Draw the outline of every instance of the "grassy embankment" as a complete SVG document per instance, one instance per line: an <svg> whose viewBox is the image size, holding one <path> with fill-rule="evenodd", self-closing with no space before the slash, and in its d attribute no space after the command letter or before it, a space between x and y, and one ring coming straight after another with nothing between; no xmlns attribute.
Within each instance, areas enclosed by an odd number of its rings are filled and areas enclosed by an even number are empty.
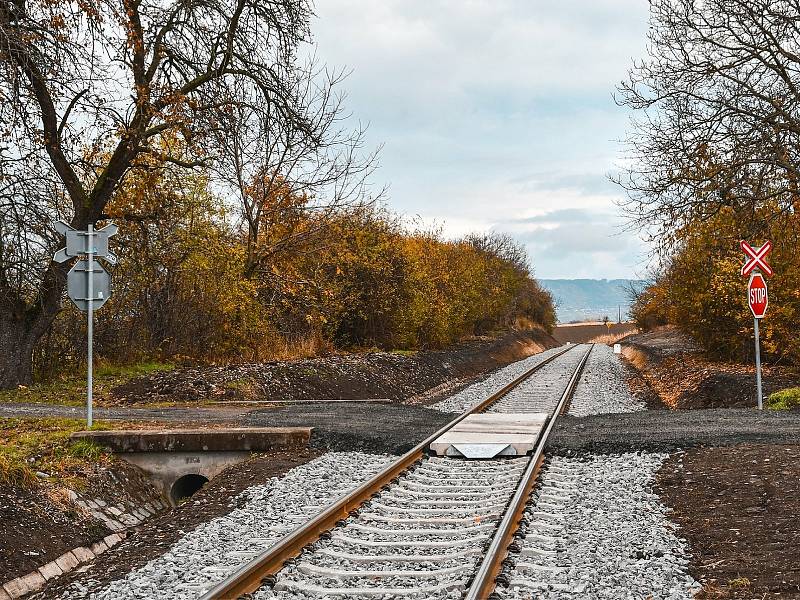
<svg viewBox="0 0 800 600"><path fill-rule="evenodd" d="M0 418L0 485L31 487L42 481L55 481L69 482L71 487L79 487L82 473L90 463L110 463L114 458L98 445L86 441L70 442L70 434L85 428L85 421L78 419L54 418ZM92 429L108 429L112 426L106 422L98 422Z"/></svg>
<svg viewBox="0 0 800 600"><path fill-rule="evenodd" d="M17 390L0 390L0 403L9 403L16 402L53 404L69 406L82 406L86 401L86 375L84 370L76 374L65 375L54 380L27 386L20 386ZM94 377L94 396L96 401L100 406L109 396L110 391L116 387L133 379L157 371L165 371L174 369L173 364L154 362L148 362L125 366L100 366L95 368Z"/></svg>

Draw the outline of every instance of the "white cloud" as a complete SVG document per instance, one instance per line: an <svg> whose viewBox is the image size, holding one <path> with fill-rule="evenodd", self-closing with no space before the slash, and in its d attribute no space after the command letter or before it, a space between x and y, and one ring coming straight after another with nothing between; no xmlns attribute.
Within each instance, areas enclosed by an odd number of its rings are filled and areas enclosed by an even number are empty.
<svg viewBox="0 0 800 600"><path fill-rule="evenodd" d="M314 26L320 55L330 64L354 69L346 83L354 116L371 122L370 139L385 144L379 178L390 183L390 205L397 211L419 216L427 223L443 223L446 231L455 236L475 229L504 228L523 239L534 230L510 223L565 207L583 210L591 217L617 219L613 202L620 194L604 178L616 159L617 147L613 140L623 138L627 118L610 97L616 83L623 78L632 58L643 54L647 4L642 0L380 0L324 0L317 5L319 17ZM541 276L632 276L635 264L615 250L619 247L640 248L633 235L614 235L600 223L591 223L597 248L607 236L609 251L585 252L583 256L554 254L537 239L526 241ZM563 225L552 229L569 238L571 230Z"/></svg>

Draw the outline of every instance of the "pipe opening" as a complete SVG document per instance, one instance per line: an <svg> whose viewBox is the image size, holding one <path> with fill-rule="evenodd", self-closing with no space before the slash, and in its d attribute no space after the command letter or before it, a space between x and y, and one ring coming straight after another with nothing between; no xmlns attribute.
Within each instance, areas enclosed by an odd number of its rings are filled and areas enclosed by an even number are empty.
<svg viewBox="0 0 800 600"><path fill-rule="evenodd" d="M171 500L175 504L186 498L190 497L202 488L208 481L207 477L197 474L188 474L177 479L172 485L170 493Z"/></svg>

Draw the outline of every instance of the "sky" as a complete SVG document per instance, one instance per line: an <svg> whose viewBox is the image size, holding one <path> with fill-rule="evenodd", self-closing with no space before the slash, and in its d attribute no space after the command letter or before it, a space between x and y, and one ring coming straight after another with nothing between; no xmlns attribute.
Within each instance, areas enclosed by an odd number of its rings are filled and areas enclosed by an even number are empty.
<svg viewBox="0 0 800 600"><path fill-rule="evenodd" d="M613 92L635 59L644 56L648 1L642 0L317 0L313 29L318 57L331 66L353 70L344 84L353 118L369 124L368 142L383 146L375 183L389 185L387 206L414 221L441 226L446 236L455 237L474 231L507 232L526 245L537 278L629 278L644 274L647 248L634 232L626 231L616 203L624 194L606 178L622 158L622 141L628 129L628 112L614 103Z"/></svg>

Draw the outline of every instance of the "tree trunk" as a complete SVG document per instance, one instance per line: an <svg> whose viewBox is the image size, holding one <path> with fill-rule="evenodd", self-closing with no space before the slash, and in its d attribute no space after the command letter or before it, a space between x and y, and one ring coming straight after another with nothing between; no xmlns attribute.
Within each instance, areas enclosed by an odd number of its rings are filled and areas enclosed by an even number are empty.
<svg viewBox="0 0 800 600"><path fill-rule="evenodd" d="M66 282L67 265L51 262L47 267L43 276L40 293L36 301L31 307L20 298L13 298L6 290L0 289L0 389L15 389L19 384L26 385L32 383L33 373L33 352L37 343L51 325L60 309L62 296Z"/></svg>
<svg viewBox="0 0 800 600"><path fill-rule="evenodd" d="M38 336L34 335L32 329L24 320L15 319L12 315L0 315L0 389L12 389L20 385L29 385L32 381L33 371L32 360L33 350Z"/></svg>

